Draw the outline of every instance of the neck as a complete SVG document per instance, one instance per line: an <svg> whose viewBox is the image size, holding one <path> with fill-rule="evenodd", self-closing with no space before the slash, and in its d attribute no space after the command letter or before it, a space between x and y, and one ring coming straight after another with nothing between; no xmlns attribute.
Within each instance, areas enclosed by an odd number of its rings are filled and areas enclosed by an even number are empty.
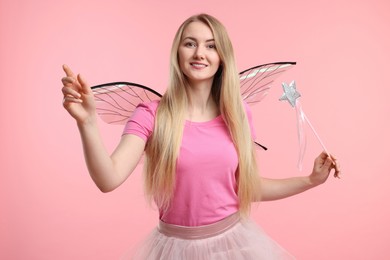
<svg viewBox="0 0 390 260"><path fill-rule="evenodd" d="M211 89L212 83L208 82L201 82L196 84L191 84L188 90L189 105L188 109L187 118L192 121L203 121L210 120L216 117L219 113L219 109L216 104L211 94Z"/></svg>

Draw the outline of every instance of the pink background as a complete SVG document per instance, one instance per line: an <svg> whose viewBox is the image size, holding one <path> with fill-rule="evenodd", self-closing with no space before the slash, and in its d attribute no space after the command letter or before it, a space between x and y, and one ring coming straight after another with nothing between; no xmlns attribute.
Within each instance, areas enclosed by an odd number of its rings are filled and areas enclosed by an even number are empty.
<svg viewBox="0 0 390 260"><path fill-rule="evenodd" d="M303 173L296 169L298 149L295 113L288 104L277 101L282 92L280 82L296 79L304 110L327 146L342 162L342 180L331 179L324 185L300 195L280 201L263 203L253 209L253 218L276 240L299 259L389 259L390 224L389 185L390 107L388 100L390 95L388 75L390 55L389 47L390 5L386 0L346 1L192 1L28 1L1 0L0 5L0 113L1 118L0 211L0 259L116 259L126 250L138 243L157 223L157 212L146 205L143 196L140 166L123 186L108 195L100 193L86 172L78 133L74 122L62 107L61 80L62 75L61 64L66 63L86 77L92 85L114 81L134 81L164 91L167 82L169 49L176 29L184 19L195 13L206 12L216 16L226 25L235 47L239 71L263 63L278 61L297 61L298 65L283 76L260 106L253 112L260 142L270 147L270 151L258 153L262 175L270 177L284 177L307 174L311 171L312 160L322 149L308 128L308 144ZM101 130L108 148L113 149L120 137L122 127L106 125L101 121Z"/></svg>

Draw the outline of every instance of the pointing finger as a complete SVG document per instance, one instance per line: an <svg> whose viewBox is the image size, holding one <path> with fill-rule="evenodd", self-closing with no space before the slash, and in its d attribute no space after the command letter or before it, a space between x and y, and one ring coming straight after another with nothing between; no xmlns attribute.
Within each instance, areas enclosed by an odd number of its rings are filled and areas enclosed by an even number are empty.
<svg viewBox="0 0 390 260"><path fill-rule="evenodd" d="M71 69L65 64L63 66L64 73L65 72L68 77L75 77L75 76Z"/></svg>

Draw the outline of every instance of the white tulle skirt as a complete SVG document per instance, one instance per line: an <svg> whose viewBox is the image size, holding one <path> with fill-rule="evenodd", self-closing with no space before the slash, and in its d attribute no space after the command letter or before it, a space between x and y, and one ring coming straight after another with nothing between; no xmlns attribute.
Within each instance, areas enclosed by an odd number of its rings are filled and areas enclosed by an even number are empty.
<svg viewBox="0 0 390 260"><path fill-rule="evenodd" d="M258 225L249 219L243 219L236 213L216 223L210 225L195 227L186 227L167 224L161 221L156 229L153 230L143 245L132 257L126 255L123 259L150 260L237 260L252 260L264 259L268 260L281 259L296 259L286 251L262 231Z"/></svg>

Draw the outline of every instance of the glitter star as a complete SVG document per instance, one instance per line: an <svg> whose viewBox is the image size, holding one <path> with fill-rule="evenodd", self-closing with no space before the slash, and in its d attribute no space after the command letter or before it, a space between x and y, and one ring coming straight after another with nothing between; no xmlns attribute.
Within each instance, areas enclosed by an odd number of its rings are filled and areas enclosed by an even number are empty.
<svg viewBox="0 0 390 260"><path fill-rule="evenodd" d="M279 98L280 101L287 100L293 108L296 104L296 100L301 96L299 92L296 90L296 86L295 81L292 81L288 86L286 83L282 83L282 85L284 92L282 96L282 97Z"/></svg>

